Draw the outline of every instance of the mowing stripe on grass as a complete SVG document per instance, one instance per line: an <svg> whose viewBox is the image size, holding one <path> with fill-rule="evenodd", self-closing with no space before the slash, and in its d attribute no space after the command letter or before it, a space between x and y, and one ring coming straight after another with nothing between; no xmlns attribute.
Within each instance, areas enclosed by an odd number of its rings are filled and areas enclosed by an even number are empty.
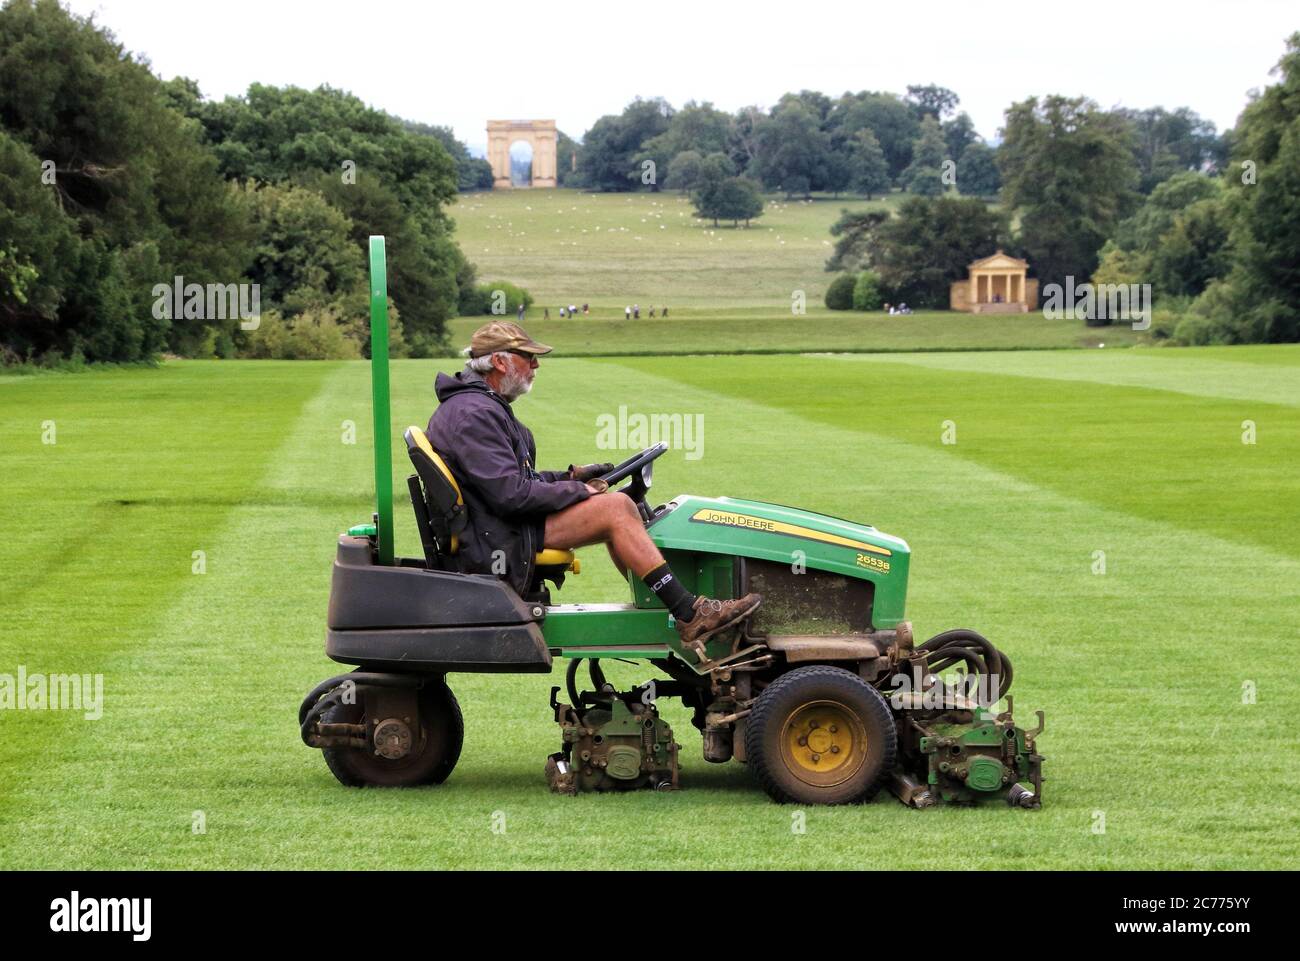
<svg viewBox="0 0 1300 961"><path fill-rule="evenodd" d="M179 364L148 371L115 371L38 378L29 392L0 394L0 429L6 439L6 465L16 466L0 480L13 502L33 505L23 529L0 544L0 671L13 674L21 664L31 673L104 674L104 717L88 723L78 711L0 711L0 817L49 817L47 845L56 846L76 802L98 777L112 778L116 752L123 750L115 711L135 682L123 665L141 649L158 644L169 601L218 574L226 560L213 553L213 540L238 504L257 500L256 481L329 365L243 364ZM177 652L201 664L203 631L180 642ZM167 727L152 728L134 748L152 750L168 739ZM57 420L57 444L40 444L40 420ZM18 835L0 831L0 850ZM65 806L64 814L41 809L50 803Z"/></svg>
<svg viewBox="0 0 1300 961"><path fill-rule="evenodd" d="M990 352L978 354L882 354L834 355L838 360L904 364L934 369L971 372L993 376L1011 376L1083 382L1175 392L1193 395L1300 407L1300 372L1294 366L1198 358L1196 350L1176 351L1127 350L1123 351L1082 351L1054 356L1040 353Z"/></svg>
<svg viewBox="0 0 1300 961"><path fill-rule="evenodd" d="M835 426L857 426L925 447L942 445L948 452L1063 493L1136 515L1233 540L1244 539L1300 558L1300 531L1277 518L1300 514L1300 481L1293 468L1300 459L1300 414L1295 407L1078 381L1068 386L1058 380L930 368L917 364L873 364L822 358L799 357L778 359L701 358L688 362L638 360L621 362L652 373L669 372L677 380L732 397L753 399ZM1085 355L1056 353L1032 355L1049 370L1068 369ZM1248 420L1258 443L1246 443Z"/></svg>

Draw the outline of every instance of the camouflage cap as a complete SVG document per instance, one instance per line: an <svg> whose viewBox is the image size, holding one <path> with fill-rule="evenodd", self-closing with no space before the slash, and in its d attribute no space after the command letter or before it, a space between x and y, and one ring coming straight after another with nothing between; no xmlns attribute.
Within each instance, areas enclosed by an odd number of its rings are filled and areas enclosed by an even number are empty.
<svg viewBox="0 0 1300 961"><path fill-rule="evenodd" d="M551 347L535 341L516 323L504 321L493 321L477 329L472 337L470 347L470 357L475 358L487 355L497 351L519 351L535 354L545 354L551 351Z"/></svg>

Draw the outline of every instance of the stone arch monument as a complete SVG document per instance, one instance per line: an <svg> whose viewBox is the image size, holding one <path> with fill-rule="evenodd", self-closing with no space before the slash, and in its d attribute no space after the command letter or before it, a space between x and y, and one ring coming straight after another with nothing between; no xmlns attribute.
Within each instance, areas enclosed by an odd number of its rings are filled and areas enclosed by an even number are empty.
<svg viewBox="0 0 1300 961"><path fill-rule="evenodd" d="M555 120L489 120L487 124L488 144L486 154L494 175L494 189L512 188L509 150L512 143L522 141L529 143L533 150L531 187L552 188L557 187L557 129Z"/></svg>

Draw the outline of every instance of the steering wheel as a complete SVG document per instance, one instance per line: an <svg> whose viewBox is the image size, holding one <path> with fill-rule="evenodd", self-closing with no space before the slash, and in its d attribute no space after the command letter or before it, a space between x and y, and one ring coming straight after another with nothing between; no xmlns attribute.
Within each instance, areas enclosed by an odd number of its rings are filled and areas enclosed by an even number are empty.
<svg viewBox="0 0 1300 961"><path fill-rule="evenodd" d="M611 491L614 491L614 484L627 478L632 478L629 483L615 492L627 495L637 506L643 518L648 522L651 511L645 500L646 495L652 484L653 461L666 452L668 448L667 443L662 442L643 450L599 477L608 483Z"/></svg>

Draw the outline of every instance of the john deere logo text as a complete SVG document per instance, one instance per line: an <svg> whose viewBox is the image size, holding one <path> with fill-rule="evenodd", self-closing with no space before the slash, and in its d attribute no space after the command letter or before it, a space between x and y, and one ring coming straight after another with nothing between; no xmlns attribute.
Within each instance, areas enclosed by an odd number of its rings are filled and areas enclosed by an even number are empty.
<svg viewBox="0 0 1300 961"><path fill-rule="evenodd" d="M775 523L764 519L745 515L708 510L704 510L696 514L692 519L710 523L742 527L773 532L777 531Z"/></svg>

